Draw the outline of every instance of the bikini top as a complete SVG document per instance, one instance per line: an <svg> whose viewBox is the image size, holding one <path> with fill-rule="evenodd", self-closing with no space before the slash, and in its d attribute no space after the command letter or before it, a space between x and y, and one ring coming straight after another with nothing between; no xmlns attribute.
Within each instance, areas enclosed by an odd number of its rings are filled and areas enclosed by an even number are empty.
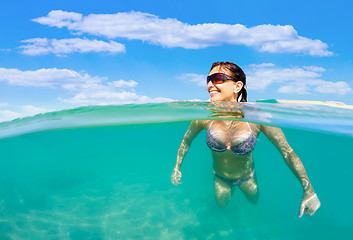
<svg viewBox="0 0 353 240"><path fill-rule="evenodd" d="M248 123L246 122L247 125L251 133L249 137L244 141L234 146L230 146L230 147L222 143L221 143L214 138L210 132L210 130L207 130L206 139L207 144L210 149L217 152L222 152L228 149L229 150L238 155L244 155L248 154L254 149L256 142L256 137L253 132L252 132Z"/></svg>

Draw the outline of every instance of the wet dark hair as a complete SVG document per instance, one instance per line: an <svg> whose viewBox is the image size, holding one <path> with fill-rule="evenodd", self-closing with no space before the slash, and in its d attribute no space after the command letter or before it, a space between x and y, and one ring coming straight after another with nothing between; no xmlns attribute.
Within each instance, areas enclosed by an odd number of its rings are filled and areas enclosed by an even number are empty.
<svg viewBox="0 0 353 240"><path fill-rule="evenodd" d="M243 86L239 93L237 101L238 99L238 102L240 97L240 102L247 102L247 90L245 89L246 81L246 76L242 69L237 65L235 63L229 62L214 62L210 70L210 72L213 68L218 67L221 69L226 69L228 70L230 74L226 74L228 75L233 79L236 81L241 81L243 84Z"/></svg>

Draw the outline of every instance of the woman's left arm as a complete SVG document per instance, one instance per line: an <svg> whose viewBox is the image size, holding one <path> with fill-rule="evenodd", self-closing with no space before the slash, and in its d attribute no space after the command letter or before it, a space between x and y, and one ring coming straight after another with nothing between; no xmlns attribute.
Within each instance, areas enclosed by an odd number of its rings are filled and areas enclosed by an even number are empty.
<svg viewBox="0 0 353 240"><path fill-rule="evenodd" d="M320 206L320 202L308 178L307 174L303 165L300 159L289 145L281 129L280 128L263 125L261 125L260 129L267 137L276 147L280 152L285 160L286 163L297 178L301 183L304 193L302 201L300 208L299 217L301 217L304 213L308 215L313 215Z"/></svg>

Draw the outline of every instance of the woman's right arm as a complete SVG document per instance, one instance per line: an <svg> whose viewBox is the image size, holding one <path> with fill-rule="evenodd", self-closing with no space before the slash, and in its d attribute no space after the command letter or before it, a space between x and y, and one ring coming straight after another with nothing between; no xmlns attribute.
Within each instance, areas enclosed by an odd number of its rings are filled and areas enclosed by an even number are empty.
<svg viewBox="0 0 353 240"><path fill-rule="evenodd" d="M183 160L193 140L198 134L199 132L205 128L205 121L197 120L196 121L192 121L188 129L185 134L178 151L176 163L173 172L171 179L171 180L174 185L178 185L182 183L180 181L181 175L180 168Z"/></svg>

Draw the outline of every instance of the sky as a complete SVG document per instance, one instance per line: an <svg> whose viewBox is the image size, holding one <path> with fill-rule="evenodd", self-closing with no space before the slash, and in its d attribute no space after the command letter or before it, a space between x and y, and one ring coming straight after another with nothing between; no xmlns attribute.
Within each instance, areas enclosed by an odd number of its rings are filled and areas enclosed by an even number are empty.
<svg viewBox="0 0 353 240"><path fill-rule="evenodd" d="M78 106L194 100L208 101L209 97L206 87L206 77L214 61L232 61L243 69L247 77L248 101L261 99L285 99L331 101L353 104L353 69L351 41L353 34L352 2L347 0L295 1L262 0L186 1L141 1L102 0L98 1L49 1L35 0L31 1L13 0L0 5L0 122L50 111L74 108Z"/></svg>

